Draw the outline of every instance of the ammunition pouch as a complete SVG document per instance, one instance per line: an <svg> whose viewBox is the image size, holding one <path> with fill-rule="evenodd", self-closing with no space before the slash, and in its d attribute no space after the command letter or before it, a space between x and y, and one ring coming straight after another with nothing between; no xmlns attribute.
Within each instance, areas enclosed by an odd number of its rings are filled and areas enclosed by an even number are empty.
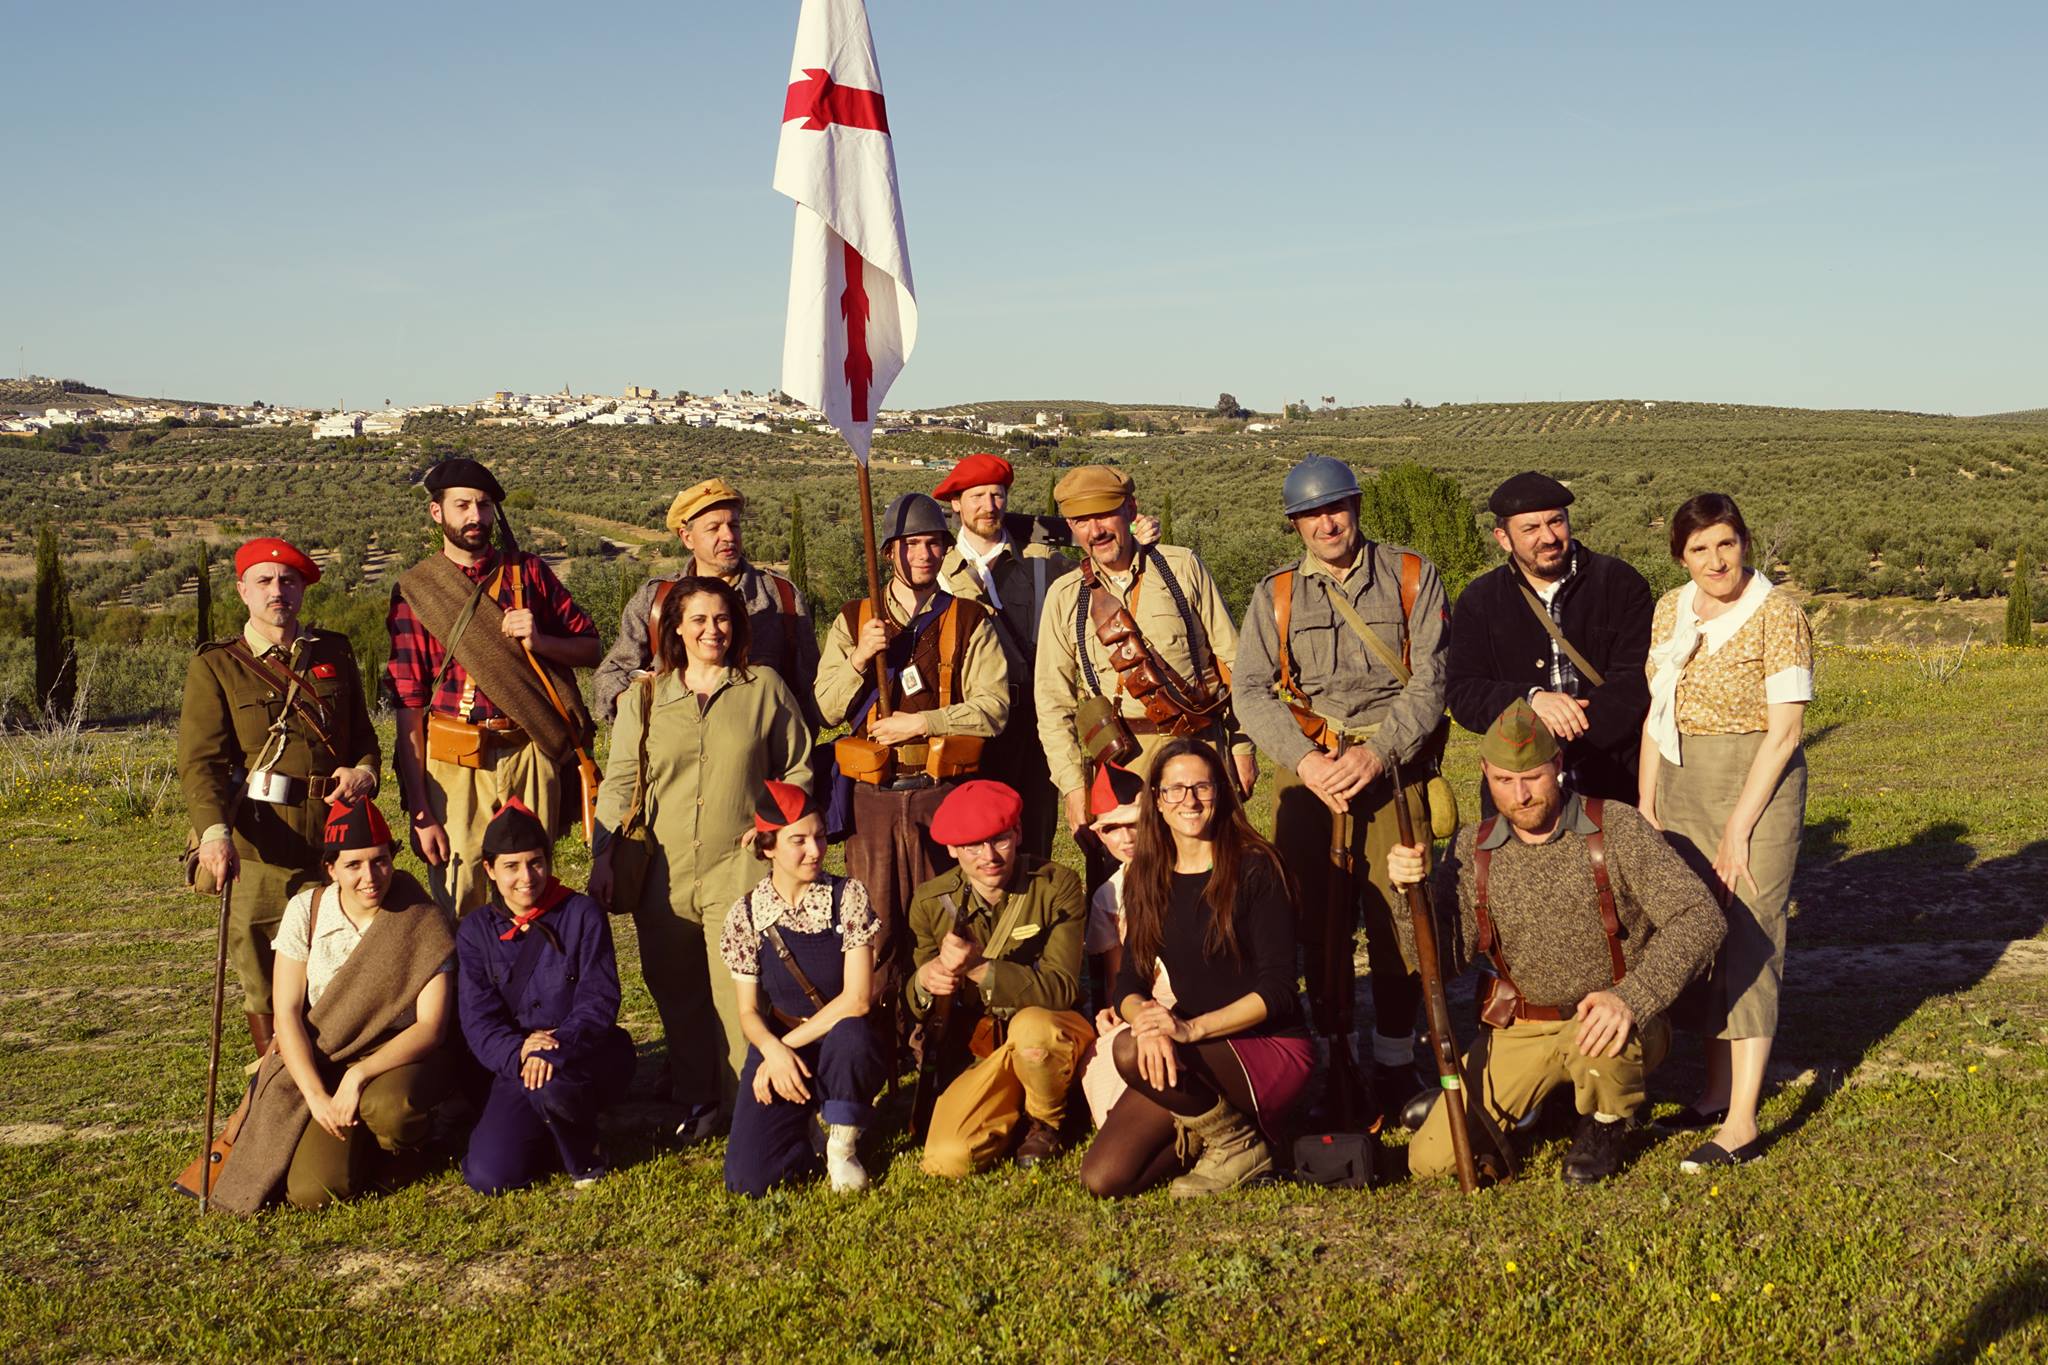
<svg viewBox="0 0 2048 1365"><path fill-rule="evenodd" d="M430 710L426 718L425 749L429 760L471 769L483 767L484 728Z"/></svg>
<svg viewBox="0 0 2048 1365"><path fill-rule="evenodd" d="M865 738L848 735L835 740L833 744L834 758L841 774L854 781L872 785L886 785L895 778L895 755L889 746Z"/></svg>

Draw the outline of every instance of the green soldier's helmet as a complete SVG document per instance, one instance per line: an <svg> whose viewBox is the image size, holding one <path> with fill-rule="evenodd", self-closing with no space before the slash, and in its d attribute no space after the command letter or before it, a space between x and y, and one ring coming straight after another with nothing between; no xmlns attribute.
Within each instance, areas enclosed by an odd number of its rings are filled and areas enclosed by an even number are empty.
<svg viewBox="0 0 2048 1365"><path fill-rule="evenodd" d="M1362 494L1352 468L1337 459L1317 454L1310 454L1291 468L1283 485L1284 511L1289 517Z"/></svg>
<svg viewBox="0 0 2048 1365"><path fill-rule="evenodd" d="M924 493L913 492L900 495L889 504L883 516L878 543L884 546L901 537L924 534L934 534L951 538L945 512L937 501Z"/></svg>

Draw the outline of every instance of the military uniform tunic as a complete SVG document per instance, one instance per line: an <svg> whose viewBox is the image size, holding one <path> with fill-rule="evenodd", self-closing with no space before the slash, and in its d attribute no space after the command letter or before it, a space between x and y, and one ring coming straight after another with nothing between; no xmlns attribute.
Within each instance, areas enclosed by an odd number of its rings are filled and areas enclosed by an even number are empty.
<svg viewBox="0 0 2048 1365"><path fill-rule="evenodd" d="M258 675L231 648L234 638L203 645L188 664L179 729L179 773L191 828L199 842L229 834L241 864L231 899L229 954L250 1013L271 1014L271 942L290 896L320 878L329 779L336 768L357 766L380 772L380 747L368 713L360 672L345 634L303 627L291 651L276 648L251 628L241 637L253 654L274 664L288 664L310 684L324 717L325 741L296 710L285 720L283 749L268 767L300 783L298 800L288 806L235 797L250 767L262 756L275 722L284 709L284 689Z"/></svg>

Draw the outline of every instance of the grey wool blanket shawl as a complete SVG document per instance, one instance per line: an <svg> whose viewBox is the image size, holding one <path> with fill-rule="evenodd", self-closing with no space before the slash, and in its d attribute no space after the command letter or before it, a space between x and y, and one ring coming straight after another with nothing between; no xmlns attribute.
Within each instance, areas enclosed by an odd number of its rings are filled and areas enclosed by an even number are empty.
<svg viewBox="0 0 2048 1365"><path fill-rule="evenodd" d="M413 1023L417 995L453 951L453 938L444 915L414 878L402 873L395 877L382 909L305 1020L320 1070L343 1069ZM308 1107L279 1050L265 1056L256 1074L248 1117L212 1194L212 1206L234 1213L253 1214L274 1198L288 1173L293 1154L311 1119Z"/></svg>

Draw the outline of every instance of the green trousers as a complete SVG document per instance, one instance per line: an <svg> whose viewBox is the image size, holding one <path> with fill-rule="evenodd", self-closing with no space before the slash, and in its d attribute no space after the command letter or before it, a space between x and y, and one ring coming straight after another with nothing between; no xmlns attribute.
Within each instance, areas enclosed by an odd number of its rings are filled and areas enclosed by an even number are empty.
<svg viewBox="0 0 2048 1365"><path fill-rule="evenodd" d="M417 1150L429 1135L431 1110L448 1094L454 1083L454 1060L445 1046L423 1060L392 1069L367 1082L360 1096L357 1125L339 1140L317 1124L309 1123L295 1150L286 1180L286 1197L293 1206L314 1210L331 1202L349 1200L377 1186L386 1175L387 1157Z"/></svg>

